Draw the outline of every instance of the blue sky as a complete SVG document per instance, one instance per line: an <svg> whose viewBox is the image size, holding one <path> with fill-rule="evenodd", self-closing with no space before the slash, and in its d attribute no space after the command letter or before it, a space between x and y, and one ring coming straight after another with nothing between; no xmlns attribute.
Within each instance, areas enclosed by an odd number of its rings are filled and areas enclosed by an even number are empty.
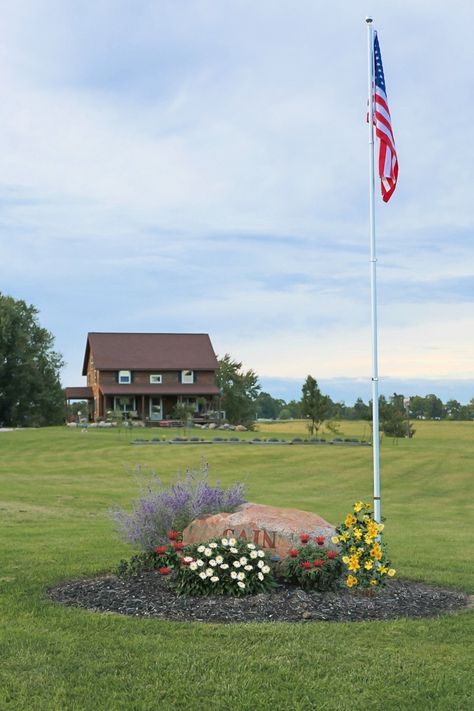
<svg viewBox="0 0 474 711"><path fill-rule="evenodd" d="M371 368L368 234L365 16L372 12L379 35L400 166L399 186L388 206L377 200L381 392L438 393L465 401L474 396L474 352L473 47L474 6L470 0L453 0L448 17L445 4L436 0L382 2L290 0L124 1L18 0L3 9L0 31L0 290L38 306L41 323L55 335L57 349L65 356L64 385L78 385L87 331L208 331L219 356L228 352L260 375L262 385L277 397L299 397L302 382L310 372L333 397L351 402L359 394L368 400Z"/></svg>

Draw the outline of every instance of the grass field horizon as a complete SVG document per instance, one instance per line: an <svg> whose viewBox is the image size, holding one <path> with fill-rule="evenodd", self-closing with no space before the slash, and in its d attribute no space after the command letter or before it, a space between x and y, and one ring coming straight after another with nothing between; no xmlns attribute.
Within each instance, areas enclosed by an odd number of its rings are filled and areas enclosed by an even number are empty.
<svg viewBox="0 0 474 711"><path fill-rule="evenodd" d="M131 445L131 438L157 434L123 430L91 429L84 433L77 429L60 427L0 433L0 514L2 549L0 577L0 709L264 709L468 709L472 703L472 611L433 619L344 624L340 623L219 625L173 623L101 614L63 607L49 601L45 590L61 580L105 573L133 552L115 536L109 512L116 504L128 509L137 494L137 471L157 473L167 482L179 471L208 461L211 480L225 484L243 481L249 501L310 510L337 524L356 499L372 499L371 447L240 447L205 445L139 447ZM415 422L416 434L412 440L383 440L381 450L382 513L386 518L386 542L398 576L474 593L472 466L474 451L474 422ZM303 422L260 423L258 433L243 433L243 437L307 437ZM341 422L341 436L368 438L367 422ZM182 434L170 431L159 436Z"/></svg>

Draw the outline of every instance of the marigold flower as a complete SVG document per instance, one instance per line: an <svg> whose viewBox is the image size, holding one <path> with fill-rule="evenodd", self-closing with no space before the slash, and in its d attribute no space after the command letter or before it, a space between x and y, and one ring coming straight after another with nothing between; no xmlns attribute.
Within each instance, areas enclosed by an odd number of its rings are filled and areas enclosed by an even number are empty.
<svg viewBox="0 0 474 711"><path fill-rule="evenodd" d="M377 560L380 560L382 557L382 552L379 544L375 543L371 549L370 551L370 555Z"/></svg>
<svg viewBox="0 0 474 711"><path fill-rule="evenodd" d="M354 537L358 542L362 537L362 530L359 528L355 528L354 531Z"/></svg>
<svg viewBox="0 0 474 711"><path fill-rule="evenodd" d="M347 528L351 527L351 526L357 522L357 518L351 513L348 513L346 517L344 522Z"/></svg>
<svg viewBox="0 0 474 711"><path fill-rule="evenodd" d="M353 587L353 586L358 584L358 581L356 577L351 575L350 574L347 578L346 583L348 587Z"/></svg>
<svg viewBox="0 0 474 711"><path fill-rule="evenodd" d="M325 536L320 535L322 536L317 536L315 539L316 543L320 546L323 546L325 542Z"/></svg>
<svg viewBox="0 0 474 711"><path fill-rule="evenodd" d="M373 538L368 534L367 533L364 537L364 541L367 545L371 545L373 541Z"/></svg>
<svg viewBox="0 0 474 711"><path fill-rule="evenodd" d="M344 542L347 542L348 538L349 540L349 535L346 533L344 533L340 535L340 540Z"/></svg>
<svg viewBox="0 0 474 711"><path fill-rule="evenodd" d="M168 547L165 545L161 546L157 546L155 549L155 552L159 555L163 555L167 553Z"/></svg>
<svg viewBox="0 0 474 711"><path fill-rule="evenodd" d="M321 568L324 564L324 560L322 559L315 559L313 565L314 563L314 567L319 568Z"/></svg>
<svg viewBox="0 0 474 711"><path fill-rule="evenodd" d="M338 544L339 542L339 537L337 536L333 536L332 535L331 540L333 544Z"/></svg>
<svg viewBox="0 0 474 711"><path fill-rule="evenodd" d="M352 555L349 560L348 569L352 571L357 571L360 567L359 559L357 555Z"/></svg>
<svg viewBox="0 0 474 711"><path fill-rule="evenodd" d="M389 577L393 577L395 575L396 571L395 569L391 568L388 571L388 573Z"/></svg>
<svg viewBox="0 0 474 711"><path fill-rule="evenodd" d="M289 556L293 558L296 558L298 555L298 550L296 549L290 549L288 553Z"/></svg>
<svg viewBox="0 0 474 711"><path fill-rule="evenodd" d="M378 582L376 579L372 579L371 581L370 579L370 585L375 586L379 583Z"/></svg>
<svg viewBox="0 0 474 711"><path fill-rule="evenodd" d="M364 567L367 570L371 570L373 567L373 561L369 560L365 562Z"/></svg>
<svg viewBox="0 0 474 711"><path fill-rule="evenodd" d="M309 543L307 542L311 539L310 538L309 534L302 533L301 535L300 533L300 541L304 544Z"/></svg>
<svg viewBox="0 0 474 711"><path fill-rule="evenodd" d="M378 524L378 531L380 532L384 530L385 526L383 523L379 523L381 524Z"/></svg>
<svg viewBox="0 0 474 711"><path fill-rule="evenodd" d="M388 568L385 566L380 566L378 570L378 572L382 575L384 575L388 573Z"/></svg>
<svg viewBox="0 0 474 711"><path fill-rule="evenodd" d="M370 521L368 524L367 529L367 534L374 538L377 536L378 530L378 526L374 521Z"/></svg>
<svg viewBox="0 0 474 711"><path fill-rule="evenodd" d="M349 556L345 555L347 556L343 556L342 560L345 565L346 563L346 566L349 562Z"/></svg>
<svg viewBox="0 0 474 711"><path fill-rule="evenodd" d="M360 512L363 507L363 502L361 501L354 503L354 510L356 513Z"/></svg>
<svg viewBox="0 0 474 711"><path fill-rule="evenodd" d="M312 566L310 562L308 561L304 561L301 563L301 567L304 569L310 569Z"/></svg>
<svg viewBox="0 0 474 711"><path fill-rule="evenodd" d="M169 540L173 541L178 539L179 535L178 531L172 530L170 531L168 531L167 535L169 539Z"/></svg>
<svg viewBox="0 0 474 711"><path fill-rule="evenodd" d="M159 574L162 575L167 575L171 573L171 568L165 566L160 568L159 569Z"/></svg>

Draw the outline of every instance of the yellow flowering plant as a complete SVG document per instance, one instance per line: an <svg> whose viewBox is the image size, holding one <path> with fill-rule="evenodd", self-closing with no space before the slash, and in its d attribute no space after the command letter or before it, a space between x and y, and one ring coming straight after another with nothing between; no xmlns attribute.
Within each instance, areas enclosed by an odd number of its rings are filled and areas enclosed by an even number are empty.
<svg viewBox="0 0 474 711"><path fill-rule="evenodd" d="M393 577L396 571L391 565L382 542L383 523L378 524L373 517L371 504L358 501L353 505L353 511L348 513L343 522L336 529L336 534L332 539L333 544L340 545L345 585L352 590L362 589L374 591L384 586L388 577Z"/></svg>

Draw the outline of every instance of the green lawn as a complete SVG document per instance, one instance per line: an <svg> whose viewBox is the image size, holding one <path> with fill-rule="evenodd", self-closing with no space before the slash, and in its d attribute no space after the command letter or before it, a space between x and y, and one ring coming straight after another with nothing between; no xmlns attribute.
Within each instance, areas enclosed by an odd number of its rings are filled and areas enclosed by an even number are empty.
<svg viewBox="0 0 474 711"><path fill-rule="evenodd" d="M129 442L136 432L55 428L0 433L0 709L132 710L175 709L230 711L384 709L473 709L473 612L465 612L433 620L360 623L256 624L229 626L171 623L86 612L53 604L46 598L45 589L60 580L109 570L130 551L116 539L107 511L116 504L128 506L137 491L133 471L138 465L155 470L167 480L179 469L209 461L211 478L226 483L243 480L251 501L309 509L336 524L357 498L371 499L372 486L371 449L367 447L266 447L213 445L133 446ZM390 557L401 576L474 592L473 527L474 422L419 422L414 440L384 440L381 447L382 505ZM301 422L260 425L259 437L306 436ZM342 423L343 437L368 437L366 423Z"/></svg>

